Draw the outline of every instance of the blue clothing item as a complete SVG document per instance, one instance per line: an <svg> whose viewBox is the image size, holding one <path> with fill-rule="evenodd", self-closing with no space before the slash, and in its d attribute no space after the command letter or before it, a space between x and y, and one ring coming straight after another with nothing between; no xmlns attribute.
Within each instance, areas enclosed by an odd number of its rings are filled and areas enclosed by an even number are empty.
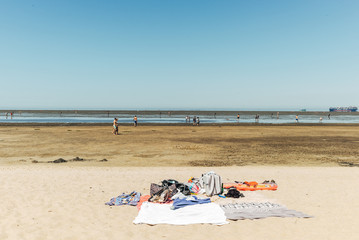
<svg viewBox="0 0 359 240"><path fill-rule="evenodd" d="M210 198L203 199L199 199L195 196L184 199L175 199L171 208L173 210L174 210L188 206L193 205L200 204L211 203Z"/></svg>
<svg viewBox="0 0 359 240"><path fill-rule="evenodd" d="M126 194L124 193L115 198L113 198L108 202L104 204L111 206L129 205L136 206L140 199L141 194L139 192L133 191L132 193L128 194Z"/></svg>

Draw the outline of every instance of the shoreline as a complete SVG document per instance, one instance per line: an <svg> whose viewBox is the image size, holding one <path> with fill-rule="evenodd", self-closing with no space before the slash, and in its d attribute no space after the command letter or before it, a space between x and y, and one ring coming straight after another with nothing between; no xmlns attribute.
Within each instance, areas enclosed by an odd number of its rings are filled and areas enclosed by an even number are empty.
<svg viewBox="0 0 359 240"><path fill-rule="evenodd" d="M297 123L293 122L293 123L251 123L202 123L198 126L193 126L192 123L143 123L139 122L137 127L146 126L164 126L169 127L173 126L174 127L179 126L198 127L205 126L203 127L212 126L216 127L227 126L267 126L265 127L271 126L275 127L286 126L313 126L317 127L326 126L345 126L349 127L351 126L355 127L359 126L359 123L300 123L302 122ZM111 122L107 123L49 123L38 123L34 122L32 123L28 122L24 123L17 122L13 123L7 122L0 122L0 127L35 127L44 126L42 127L51 126L55 127L58 126L91 126L102 127L107 126L111 128L112 124ZM133 126L133 123L120 123L119 126Z"/></svg>
<svg viewBox="0 0 359 240"><path fill-rule="evenodd" d="M122 109L112 110L61 110L62 109L54 110L49 109L47 110L35 110L13 109L0 109L0 112L29 113L57 113L62 112L63 114L70 113L78 113L78 114L82 113L86 114L101 113L110 113L133 114L150 114L152 115L158 113L165 115L169 113L172 114L196 114L200 113L204 114L213 115L214 113L221 114L226 114L231 115L239 113L244 113L248 114L255 113L270 114L279 112L279 114L295 114L293 113L302 114L315 114L319 113L342 114L354 114L359 115L359 111L353 112L331 112L328 110L323 111L317 110L310 111L290 110L239 110L241 109L235 110L170 110L172 109L164 110L120 110Z"/></svg>

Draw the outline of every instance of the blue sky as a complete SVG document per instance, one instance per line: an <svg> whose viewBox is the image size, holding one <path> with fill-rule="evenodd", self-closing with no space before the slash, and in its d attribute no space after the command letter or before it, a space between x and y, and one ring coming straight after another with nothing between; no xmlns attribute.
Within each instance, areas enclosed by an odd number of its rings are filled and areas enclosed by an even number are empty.
<svg viewBox="0 0 359 240"><path fill-rule="evenodd" d="M359 1L305 0L301 1L275 0L241 0L205 1L163 0L93 1L1 0L0 5L0 109L243 109L327 109L331 106L359 105L358 91L359 80Z"/></svg>

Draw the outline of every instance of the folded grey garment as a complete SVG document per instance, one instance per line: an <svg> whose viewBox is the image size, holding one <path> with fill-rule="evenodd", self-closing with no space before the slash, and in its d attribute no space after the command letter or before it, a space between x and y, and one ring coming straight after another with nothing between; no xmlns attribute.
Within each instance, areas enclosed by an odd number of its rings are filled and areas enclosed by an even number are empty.
<svg viewBox="0 0 359 240"><path fill-rule="evenodd" d="M221 207L224 211L227 219L234 220L253 219L257 219L271 217L292 217L305 218L309 218L313 217L298 211L289 209L284 206L277 204L268 202L260 203L250 203L241 203L221 205Z"/></svg>

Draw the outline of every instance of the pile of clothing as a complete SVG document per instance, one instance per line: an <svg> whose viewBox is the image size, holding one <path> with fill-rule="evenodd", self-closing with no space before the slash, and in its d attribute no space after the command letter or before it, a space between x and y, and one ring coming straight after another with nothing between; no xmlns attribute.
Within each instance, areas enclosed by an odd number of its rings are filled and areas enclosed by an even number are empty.
<svg viewBox="0 0 359 240"><path fill-rule="evenodd" d="M224 188L221 177L212 171L203 174L200 178L191 178L185 183L181 183L173 179L166 179L157 184L151 182L150 189L150 195L142 195L138 192L134 191L128 194L124 193L111 199L106 205L113 206L128 205L137 206L139 213L133 222L136 224L165 224L182 225L204 223L219 225L228 224L227 218L231 220L260 218L273 216L280 217L310 217L310 216L291 210L279 205L272 205L269 203L265 205L255 205L225 204L220 205L212 201L210 198L216 195L222 198L227 198L236 199L243 198L244 194L230 184L228 188ZM273 180L269 183L275 183ZM264 183L270 182L266 180ZM262 210L259 213L258 209Z"/></svg>

